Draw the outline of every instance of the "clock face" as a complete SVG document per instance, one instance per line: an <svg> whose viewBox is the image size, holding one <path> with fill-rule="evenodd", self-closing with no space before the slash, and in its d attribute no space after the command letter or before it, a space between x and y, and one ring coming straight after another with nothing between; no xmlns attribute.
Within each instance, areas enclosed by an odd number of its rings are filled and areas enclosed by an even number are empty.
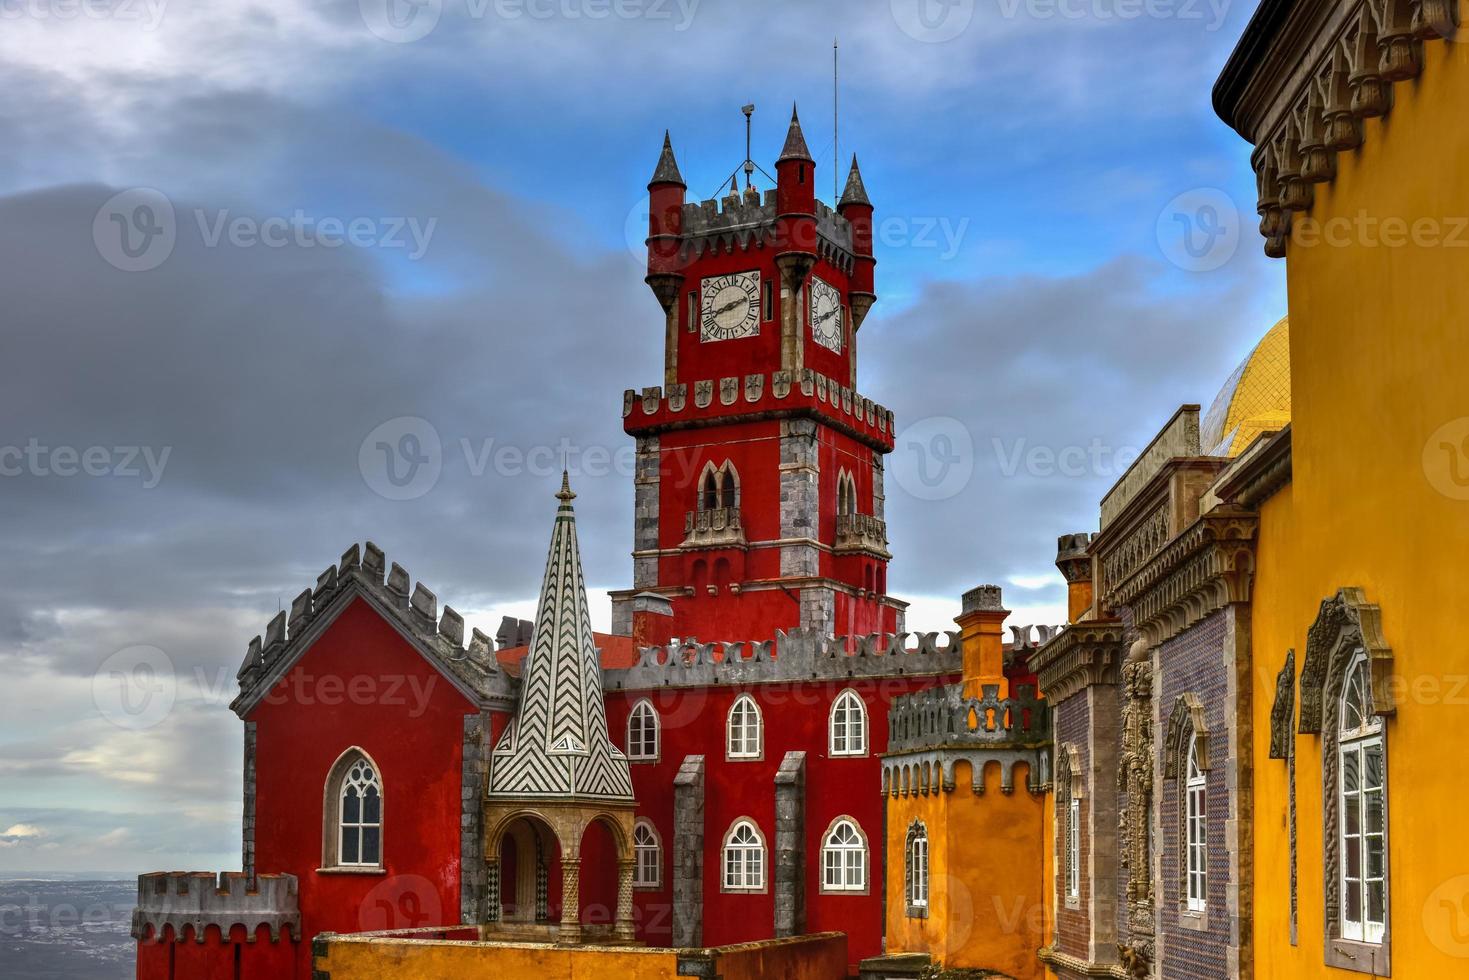
<svg viewBox="0 0 1469 980"><path fill-rule="evenodd" d="M814 276L811 280L811 329L813 338L818 344L840 354L843 344L843 323L841 297L837 289Z"/></svg>
<svg viewBox="0 0 1469 980"><path fill-rule="evenodd" d="M706 278L701 283L701 341L715 341L751 337L759 334L760 294L760 272L754 271Z"/></svg>

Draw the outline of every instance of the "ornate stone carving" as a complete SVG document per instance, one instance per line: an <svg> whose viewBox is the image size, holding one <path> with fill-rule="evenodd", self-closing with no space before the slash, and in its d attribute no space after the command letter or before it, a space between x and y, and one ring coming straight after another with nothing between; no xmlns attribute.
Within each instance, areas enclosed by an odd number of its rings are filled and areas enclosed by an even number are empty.
<svg viewBox="0 0 1469 980"><path fill-rule="evenodd" d="M628 417L631 413L636 400L636 393L631 389L624 390L623 415L624 418Z"/></svg>
<svg viewBox="0 0 1469 980"><path fill-rule="evenodd" d="M792 387L792 381L790 372L782 370L772 373L772 390L776 398L781 399L785 398L790 394Z"/></svg>
<svg viewBox="0 0 1469 980"><path fill-rule="evenodd" d="M726 406L733 405L738 397L740 385L740 379L736 377L721 378L719 395L721 404Z"/></svg>
<svg viewBox="0 0 1469 980"><path fill-rule="evenodd" d="M1259 515L1237 507L1222 505L1197 520L1109 594L1109 602L1132 609L1136 626L1152 646L1156 646L1228 604L1248 601L1253 575L1255 537Z"/></svg>
<svg viewBox="0 0 1469 980"><path fill-rule="evenodd" d="M1119 842L1121 864L1127 871L1130 931L1136 939L1139 935L1153 936L1152 883L1149 856L1150 817L1153 782L1152 660L1145 642L1135 643L1122 670L1122 747L1118 787L1128 795Z"/></svg>
<svg viewBox="0 0 1469 980"><path fill-rule="evenodd" d="M642 406L644 414L650 415L657 412L662 396L662 391L661 387L654 386L652 387L645 387L642 392Z"/></svg>
<svg viewBox="0 0 1469 980"><path fill-rule="evenodd" d="M1092 685L1117 683L1122 655L1123 631L1122 624L1115 620L1076 622L1062 630L1032 655L1031 664L1037 675L1046 700L1056 704Z"/></svg>
<svg viewBox="0 0 1469 980"><path fill-rule="evenodd" d="M1190 741L1194 741L1196 761L1200 769L1206 771L1210 769L1209 748L1209 734L1202 700L1194 692L1185 692L1177 697L1170 715L1165 746L1164 775L1165 779L1175 779L1187 775L1181 771L1186 761Z"/></svg>
<svg viewBox="0 0 1469 980"><path fill-rule="evenodd" d="M757 373L745 376L744 389L745 400L752 403L757 402L763 397L765 376Z"/></svg>
<svg viewBox="0 0 1469 980"><path fill-rule="evenodd" d="M1397 710L1392 685L1393 654L1382 634L1380 608L1367 601L1361 588L1347 587L1322 602L1316 620L1308 631L1306 652L1300 675L1300 708L1299 731L1303 734L1321 734L1323 730L1324 698L1327 678L1333 667L1359 649L1364 650L1369 662L1375 713L1382 716L1391 716Z"/></svg>
<svg viewBox="0 0 1469 980"><path fill-rule="evenodd" d="M694 395L696 407L700 409L708 408L712 404L713 396L713 380L703 380L694 382Z"/></svg>
<svg viewBox="0 0 1469 980"><path fill-rule="evenodd" d="M670 410L674 412L681 412L686 406L687 402L688 386L684 383L669 386L668 391L668 402Z"/></svg>
<svg viewBox="0 0 1469 980"><path fill-rule="evenodd" d="M1269 754L1270 759L1287 759L1290 751L1289 743L1294 734L1291 730L1294 711L1295 683L1295 650L1287 650L1286 660L1277 677L1275 695L1271 713L1271 738Z"/></svg>

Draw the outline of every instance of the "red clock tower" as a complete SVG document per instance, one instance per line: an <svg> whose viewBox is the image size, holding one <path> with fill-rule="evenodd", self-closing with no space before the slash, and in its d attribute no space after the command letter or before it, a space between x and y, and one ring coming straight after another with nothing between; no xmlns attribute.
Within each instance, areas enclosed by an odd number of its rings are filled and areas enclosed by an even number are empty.
<svg viewBox="0 0 1469 980"><path fill-rule="evenodd" d="M756 167L746 160L744 192L734 179L724 199L686 204L686 187L667 136L649 187L648 283L665 313L664 384L624 393L624 430L637 439L634 588L613 594L614 630L653 644L679 638L759 640L798 626L845 634L901 630L905 604L888 596L882 459L893 447L893 413L857 393L857 332L874 301L873 212L855 159L836 211L817 199L815 166L794 111L772 189L761 193L750 180ZM650 609L663 614L642 619L635 612Z"/></svg>

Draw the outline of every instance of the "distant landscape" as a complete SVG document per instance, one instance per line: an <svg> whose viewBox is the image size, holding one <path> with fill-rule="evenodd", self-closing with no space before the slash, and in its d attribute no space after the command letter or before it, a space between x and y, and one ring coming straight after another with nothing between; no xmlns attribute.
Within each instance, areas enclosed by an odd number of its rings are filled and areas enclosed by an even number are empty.
<svg viewBox="0 0 1469 980"><path fill-rule="evenodd" d="M134 973L134 949L130 934L130 916L136 900L136 878L107 873L22 873L0 872L0 978L7 980L130 980Z"/></svg>

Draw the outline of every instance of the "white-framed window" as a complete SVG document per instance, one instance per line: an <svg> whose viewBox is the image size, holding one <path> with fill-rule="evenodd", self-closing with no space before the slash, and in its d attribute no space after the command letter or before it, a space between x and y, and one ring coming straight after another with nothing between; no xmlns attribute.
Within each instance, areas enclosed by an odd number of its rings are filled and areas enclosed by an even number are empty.
<svg viewBox="0 0 1469 980"><path fill-rule="evenodd" d="M645 819L639 819L635 824L633 833L634 855L634 888L653 889L661 886L661 845L655 828Z"/></svg>
<svg viewBox="0 0 1469 980"><path fill-rule="evenodd" d="M822 851L822 892L867 892L868 854L867 843L858 826L852 818L843 816L835 820L824 837Z"/></svg>
<svg viewBox="0 0 1469 980"><path fill-rule="evenodd" d="M659 756L659 722L656 710L648 700L644 699L636 703L628 716L627 731L627 755L630 760L656 760Z"/></svg>
<svg viewBox="0 0 1469 980"><path fill-rule="evenodd" d="M1387 893L1386 762L1382 720L1374 711L1366 657L1358 653L1347 669L1340 708L1338 752L1340 833L1339 858L1341 884L1341 938L1380 945L1385 937Z"/></svg>
<svg viewBox="0 0 1469 980"><path fill-rule="evenodd" d="M839 694L833 703L829 721L829 753L834 756L860 756L867 754L867 718L865 705L860 697L852 690L845 690Z"/></svg>
<svg viewBox="0 0 1469 980"><path fill-rule="evenodd" d="M1068 899L1078 899L1080 895L1080 799L1073 796L1070 800L1067 810L1065 850L1065 869L1066 895Z"/></svg>
<svg viewBox="0 0 1469 980"><path fill-rule="evenodd" d="M758 829L750 819L742 818L734 823L725 838L723 848L723 887L725 891L761 892L765 890L765 843Z"/></svg>
<svg viewBox="0 0 1469 980"><path fill-rule="evenodd" d="M1189 911L1200 912L1207 908L1207 775L1199 766L1197 754L1198 743L1196 735L1190 738L1186 772L1185 799L1186 868L1185 875L1186 906Z"/></svg>
<svg viewBox="0 0 1469 980"><path fill-rule="evenodd" d="M929 892L928 887L929 845L926 825L921 821L915 820L909 827L906 844L905 866L906 876L905 889L909 916L926 914Z"/></svg>
<svg viewBox="0 0 1469 980"><path fill-rule="evenodd" d="M727 759L760 759L763 752L763 725L760 711L752 696L745 694L736 699L729 712L727 723Z"/></svg>
<svg viewBox="0 0 1469 980"><path fill-rule="evenodd" d="M360 750L352 749L343 754L334 766L328 780L327 818L328 816L326 866L352 869L382 867L383 785L377 765Z"/></svg>

